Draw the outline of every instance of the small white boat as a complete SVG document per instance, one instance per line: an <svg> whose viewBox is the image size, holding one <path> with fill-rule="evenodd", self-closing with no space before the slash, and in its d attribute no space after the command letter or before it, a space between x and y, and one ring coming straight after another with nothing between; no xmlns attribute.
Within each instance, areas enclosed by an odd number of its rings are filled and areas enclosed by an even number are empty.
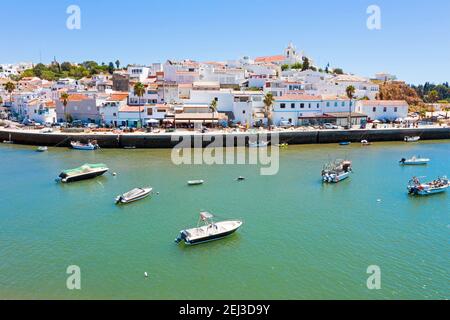
<svg viewBox="0 0 450 320"><path fill-rule="evenodd" d="M420 136L405 136L404 141L407 142L416 142L420 140Z"/></svg>
<svg viewBox="0 0 450 320"><path fill-rule="evenodd" d="M201 212L199 222L197 227L189 229L182 230L179 235L175 241L177 244L183 241L188 245L194 245L207 242L216 240L221 239L234 233L241 227L243 223L241 220L237 220L223 221L215 223L213 220L213 215L207 212ZM201 222L203 222L204 226L199 226Z"/></svg>
<svg viewBox="0 0 450 320"><path fill-rule="evenodd" d="M128 192L116 197L116 204L126 204L140 200L145 198L150 195L153 189L150 187L146 187L148 188L136 188Z"/></svg>
<svg viewBox="0 0 450 320"><path fill-rule="evenodd" d="M94 141L94 142L89 141L87 144L84 144L78 141L74 141L70 142L71 147L76 150L90 151L94 150L99 149L99 145Z"/></svg>
<svg viewBox="0 0 450 320"><path fill-rule="evenodd" d="M269 142L267 141L261 141L259 142L249 142L249 147L252 148L264 148L268 146L269 144Z"/></svg>
<svg viewBox="0 0 450 320"><path fill-rule="evenodd" d="M36 151L39 152L44 152L48 151L48 147L46 146L42 146L38 147Z"/></svg>
<svg viewBox="0 0 450 320"><path fill-rule="evenodd" d="M352 171L352 165L351 161L345 160L334 160L336 161L325 164L322 173L322 178L323 182L328 183L337 183L346 179L349 178L350 174Z"/></svg>
<svg viewBox="0 0 450 320"><path fill-rule="evenodd" d="M425 165L429 163L430 161L430 159L413 156L412 158L408 159L405 158L401 159L399 163L402 165Z"/></svg>
<svg viewBox="0 0 450 320"><path fill-rule="evenodd" d="M428 195L445 192L450 186L448 178L444 176L433 181L428 183L421 183L417 177L413 177L409 182L407 188L409 194L414 195Z"/></svg>
<svg viewBox="0 0 450 320"><path fill-rule="evenodd" d="M188 180L188 185L191 186L200 185L204 184L204 180L190 180L189 182Z"/></svg>
<svg viewBox="0 0 450 320"><path fill-rule="evenodd" d="M369 146L373 144L367 140L362 140L361 143L362 146Z"/></svg>

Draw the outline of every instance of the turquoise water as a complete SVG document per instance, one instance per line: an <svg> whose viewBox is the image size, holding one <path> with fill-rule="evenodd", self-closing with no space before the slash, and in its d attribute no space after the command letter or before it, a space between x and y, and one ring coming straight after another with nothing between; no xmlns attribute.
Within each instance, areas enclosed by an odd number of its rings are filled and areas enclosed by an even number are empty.
<svg viewBox="0 0 450 320"><path fill-rule="evenodd" d="M450 141L432 141L415 144L395 143L378 143L370 147L329 145L311 146L292 146L280 152L280 172L274 176L260 176L258 166L174 166L170 160L170 150L102 150L94 152L84 152L53 148L46 153L36 153L33 147L1 145L0 150L0 298L57 299L283 299L450 299L449 270L450 192L423 198L412 198L406 194L406 184L413 175L426 176L430 179L450 173ZM242 218L246 222L239 232L227 239L193 247L177 246L172 242L182 228L196 226L199 210L209 210L224 218ZM66 185L55 184L54 179L61 170L95 162L105 162L117 176L109 174L97 179ZM321 165L331 157L348 157L353 161L354 173L349 180L337 185L323 185L320 180ZM113 197L134 187L150 185L160 194L126 207L115 207ZM81 291L66 289L66 267L77 264L81 269ZM370 264L381 267L381 290L368 290L366 269ZM433 161L425 167L402 167L397 164L401 157L419 155L430 157ZM205 186L187 188L186 181L191 179L206 179ZM234 179L240 175L248 177L246 181L238 182ZM148 272L150 278L144 279L144 272Z"/></svg>

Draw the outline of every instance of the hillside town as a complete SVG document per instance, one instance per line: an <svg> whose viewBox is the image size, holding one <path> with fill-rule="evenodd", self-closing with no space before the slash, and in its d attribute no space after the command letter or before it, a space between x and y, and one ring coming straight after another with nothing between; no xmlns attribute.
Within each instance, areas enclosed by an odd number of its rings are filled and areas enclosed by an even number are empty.
<svg viewBox="0 0 450 320"><path fill-rule="evenodd" d="M380 94L380 83L402 83L389 73L378 73L371 79L347 73L338 68L320 68L314 64L314 60L299 52L291 42L281 54L254 58L244 57L236 60L199 62L190 60L173 61L143 65L129 65L122 69L119 64L106 66L106 72L50 80L29 73L35 66L30 63L0 66L0 117L20 126L77 127L101 128L128 131L159 128L172 129L241 128L245 130L256 127L300 128L363 128L386 124L410 127L427 116L412 112L406 100L383 100ZM431 114L428 118L438 122L447 120L448 104L431 104ZM55 60L52 65L61 70L61 65Z"/></svg>

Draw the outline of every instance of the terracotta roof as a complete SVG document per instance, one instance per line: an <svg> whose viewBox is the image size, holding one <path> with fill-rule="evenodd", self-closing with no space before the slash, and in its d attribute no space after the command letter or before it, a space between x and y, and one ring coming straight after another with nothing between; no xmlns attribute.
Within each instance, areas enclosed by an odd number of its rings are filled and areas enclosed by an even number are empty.
<svg viewBox="0 0 450 320"><path fill-rule="evenodd" d="M283 96L274 98L277 101L321 101L322 99L322 97L321 96L317 96L302 94L288 94Z"/></svg>
<svg viewBox="0 0 450 320"><path fill-rule="evenodd" d="M136 112L138 113L140 109L142 113L143 111L144 113L144 106L137 106L125 105L127 106L122 106L119 110L119 112Z"/></svg>
<svg viewBox="0 0 450 320"><path fill-rule="evenodd" d="M408 105L408 103L406 101L402 100L362 100L358 102L361 103L362 106L401 106Z"/></svg>
<svg viewBox="0 0 450 320"><path fill-rule="evenodd" d="M259 57L255 59L255 62L260 63L278 62L284 61L286 58L285 56L281 55L275 55L277 56L273 56Z"/></svg>
<svg viewBox="0 0 450 320"><path fill-rule="evenodd" d="M122 92L124 93L115 93L111 94L111 96L106 100L109 101L121 101L127 99L129 95L127 92Z"/></svg>
<svg viewBox="0 0 450 320"><path fill-rule="evenodd" d="M68 98L68 101L79 101L88 100L89 98L88 96L81 94L70 94Z"/></svg>

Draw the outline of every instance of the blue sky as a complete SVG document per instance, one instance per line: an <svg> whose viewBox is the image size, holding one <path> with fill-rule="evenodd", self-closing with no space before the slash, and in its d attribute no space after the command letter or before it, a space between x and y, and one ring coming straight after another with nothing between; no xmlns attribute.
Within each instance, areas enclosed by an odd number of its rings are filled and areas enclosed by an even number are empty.
<svg viewBox="0 0 450 320"><path fill-rule="evenodd" d="M23 61L50 62L55 55L57 60L78 62L90 60L107 63L119 59L123 64L161 62L167 59L190 58L196 60L225 60L238 58L244 55L253 56L280 54L290 41L314 59L317 65L324 66L329 62L333 67L340 67L347 71L369 77L380 71L387 71L410 83L450 81L450 0L369 0L316 0L312 1L292 0L173 0L169 1L139 0L130 1L82 0L25 0L21 1L2 1L0 25L2 44L0 52L0 63L6 63ZM70 30L66 28L67 6L75 4L81 8L81 30ZM367 17L366 8L374 3L381 8L381 30L369 30L366 26Z"/></svg>

